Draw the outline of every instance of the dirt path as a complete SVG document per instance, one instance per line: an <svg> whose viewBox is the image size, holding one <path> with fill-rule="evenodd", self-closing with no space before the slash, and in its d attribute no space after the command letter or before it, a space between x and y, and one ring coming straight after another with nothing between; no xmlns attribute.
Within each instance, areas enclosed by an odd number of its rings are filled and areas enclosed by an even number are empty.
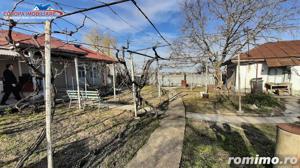
<svg viewBox="0 0 300 168"><path fill-rule="evenodd" d="M149 139L145 145L140 149L132 160L128 163L126 167L131 168L152 168L156 167L173 168L179 167L181 158L183 143L185 127L185 111L181 97L177 99L170 103L167 111L166 112L166 116L160 121L160 125L151 135Z"/></svg>
<svg viewBox="0 0 300 168"><path fill-rule="evenodd" d="M296 118L300 116L300 108L299 99L295 98L286 99L285 97L285 104L286 110L283 112L284 116L280 117L257 117L241 116L231 115L211 114L203 114L197 113L187 112L187 118L191 118L192 119L210 121L232 123L249 123L254 124L275 123L293 123L299 121L299 118Z"/></svg>
<svg viewBox="0 0 300 168"><path fill-rule="evenodd" d="M256 124L275 123L293 123L300 120L296 117L253 117L241 116L237 116L231 115L233 116L228 115L210 114L203 114L187 112L187 118L189 118L199 120L212 121L226 123L245 123Z"/></svg>

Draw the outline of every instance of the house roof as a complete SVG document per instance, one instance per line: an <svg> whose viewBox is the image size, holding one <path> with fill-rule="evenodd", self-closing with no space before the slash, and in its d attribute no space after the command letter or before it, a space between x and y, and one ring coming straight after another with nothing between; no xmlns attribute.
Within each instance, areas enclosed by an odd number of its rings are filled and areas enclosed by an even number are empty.
<svg viewBox="0 0 300 168"><path fill-rule="evenodd" d="M63 42L63 41L53 37L51 39L51 49L55 51L60 51L73 54L81 55L88 59L101 61L110 62L114 62L116 61L112 58L102 53L98 52L85 48L85 47L72 44ZM12 32L12 38L17 42L21 44L28 45L36 45L36 43L32 35L25 34L17 32ZM0 30L0 46L4 48L8 47L8 43L6 39L6 35L8 34L8 30ZM44 35L41 35L36 38L37 43L41 46L44 46Z"/></svg>
<svg viewBox="0 0 300 168"><path fill-rule="evenodd" d="M82 46L78 46L79 49L84 52L88 54L85 55L86 58L93 60L101 60L107 62L116 62L116 60L111 57L108 56L100 52L94 51L90 49L86 48Z"/></svg>
<svg viewBox="0 0 300 168"><path fill-rule="evenodd" d="M291 41L287 41L269 42L258 46L252 49L248 52L240 54L240 60L243 61L251 61L256 62L261 61L265 61L269 67L273 67L290 66L300 65L300 40L295 40ZM236 56L234 59L237 60Z"/></svg>

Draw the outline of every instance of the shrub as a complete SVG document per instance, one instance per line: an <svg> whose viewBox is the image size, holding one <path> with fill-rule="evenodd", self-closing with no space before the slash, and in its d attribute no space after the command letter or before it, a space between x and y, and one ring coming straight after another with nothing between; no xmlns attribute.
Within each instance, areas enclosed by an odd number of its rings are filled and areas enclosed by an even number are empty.
<svg viewBox="0 0 300 168"><path fill-rule="evenodd" d="M254 104L259 107L264 107L262 106L269 107L277 107L281 106L281 105L278 99L277 99L271 95L262 93L256 93L252 94L245 94L247 95L243 97L243 102L247 104Z"/></svg>

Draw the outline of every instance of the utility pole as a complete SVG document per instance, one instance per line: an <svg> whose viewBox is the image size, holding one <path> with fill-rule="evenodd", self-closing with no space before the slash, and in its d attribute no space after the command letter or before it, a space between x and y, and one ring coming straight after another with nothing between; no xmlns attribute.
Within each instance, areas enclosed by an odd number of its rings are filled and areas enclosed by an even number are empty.
<svg viewBox="0 0 300 168"><path fill-rule="evenodd" d="M133 100L134 106L135 118L138 119L137 115L137 111L136 96L135 84L134 69L133 58L132 53L130 53L131 69L132 85Z"/></svg>
<svg viewBox="0 0 300 168"><path fill-rule="evenodd" d="M237 112L239 113L243 113L242 109L241 94L241 82L240 67L240 54L238 54L238 92L239 104L239 108Z"/></svg>
<svg viewBox="0 0 300 168"><path fill-rule="evenodd" d="M161 97L161 87L160 84L161 86L160 81L159 77L160 77L159 63L158 59L156 59L157 67L157 83L158 87L157 85L158 89L158 97Z"/></svg>
<svg viewBox="0 0 300 168"><path fill-rule="evenodd" d="M46 130L47 150L47 160L48 168L53 168L53 161L52 150L51 131L51 118L52 104L51 87L52 89L51 82L51 23L50 21L46 21L45 24L45 45L44 43L45 49L45 101L46 121Z"/></svg>

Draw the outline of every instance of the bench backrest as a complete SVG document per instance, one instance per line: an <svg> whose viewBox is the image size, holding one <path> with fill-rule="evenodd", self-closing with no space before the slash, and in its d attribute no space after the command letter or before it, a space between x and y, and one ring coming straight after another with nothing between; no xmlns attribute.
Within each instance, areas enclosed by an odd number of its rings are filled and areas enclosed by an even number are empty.
<svg viewBox="0 0 300 168"><path fill-rule="evenodd" d="M81 89L80 94L81 99L99 100L101 100L101 97L98 91L82 91ZM74 100L78 99L77 90L67 90L67 95L68 93L69 98Z"/></svg>
<svg viewBox="0 0 300 168"><path fill-rule="evenodd" d="M74 100L75 98L75 100L78 99L78 95L77 90L68 90L66 91L69 98Z"/></svg>
<svg viewBox="0 0 300 168"><path fill-rule="evenodd" d="M86 99L95 100L101 100L101 97L98 91L81 91L82 98Z"/></svg>

